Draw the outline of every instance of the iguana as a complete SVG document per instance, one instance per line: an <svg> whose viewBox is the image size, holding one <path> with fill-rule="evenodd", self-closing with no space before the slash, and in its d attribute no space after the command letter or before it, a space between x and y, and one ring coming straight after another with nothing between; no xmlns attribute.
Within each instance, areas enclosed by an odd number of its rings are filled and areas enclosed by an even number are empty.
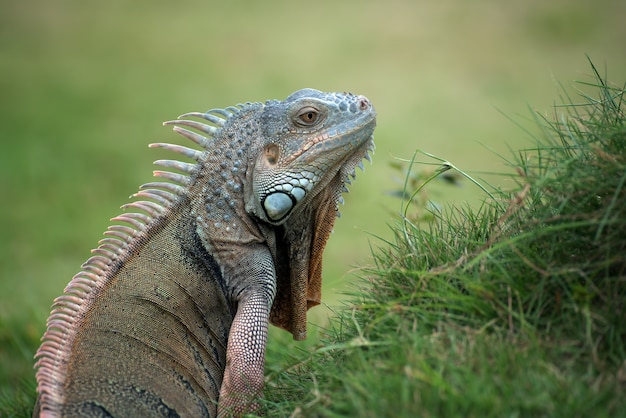
<svg viewBox="0 0 626 418"><path fill-rule="evenodd" d="M153 172L158 179L142 186L132 202L121 207L130 211L116 217L96 249L53 304L43 342L36 355L38 400L33 416L145 416L190 417L240 415L255 408L255 401L262 391L265 348L269 322L290 332L297 341L306 338L306 311L320 302L322 253L334 223L342 193L372 148L376 114L368 98L347 93L327 93L303 88L281 101L273 100L185 114L177 120L163 123L198 145L200 149L158 142L149 146L170 150L193 161L159 160L154 163L166 169Z"/></svg>

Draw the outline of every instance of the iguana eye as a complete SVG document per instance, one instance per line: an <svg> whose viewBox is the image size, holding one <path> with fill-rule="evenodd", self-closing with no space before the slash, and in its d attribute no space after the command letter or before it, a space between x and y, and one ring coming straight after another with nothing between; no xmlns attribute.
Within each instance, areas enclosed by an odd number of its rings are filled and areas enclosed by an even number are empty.
<svg viewBox="0 0 626 418"><path fill-rule="evenodd" d="M315 124L318 120L320 114L318 110L312 107L308 106L303 108L298 112L297 116L296 123L302 126L310 126Z"/></svg>

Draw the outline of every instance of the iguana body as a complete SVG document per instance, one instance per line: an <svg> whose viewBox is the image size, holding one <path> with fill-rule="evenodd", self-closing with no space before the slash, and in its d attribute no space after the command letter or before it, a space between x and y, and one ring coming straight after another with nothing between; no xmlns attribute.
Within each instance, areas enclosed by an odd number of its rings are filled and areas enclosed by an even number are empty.
<svg viewBox="0 0 626 418"><path fill-rule="evenodd" d="M110 226L98 248L54 304L36 363L39 398L34 416L194 416L239 415L253 407L254 399L261 393L268 321L291 332L296 340L306 338L306 310L320 302L322 252L332 228L345 182L373 146L372 137L376 115L367 98L350 94L325 93L307 89L296 92L283 101L270 101L183 115L203 119L202 123L188 119L173 120L174 130L201 146L201 151L171 144L152 144L194 160L194 164L164 159L155 163L173 171L155 171L158 181L141 186L137 201L124 206L138 211L123 214L113 219L121 224Z"/></svg>

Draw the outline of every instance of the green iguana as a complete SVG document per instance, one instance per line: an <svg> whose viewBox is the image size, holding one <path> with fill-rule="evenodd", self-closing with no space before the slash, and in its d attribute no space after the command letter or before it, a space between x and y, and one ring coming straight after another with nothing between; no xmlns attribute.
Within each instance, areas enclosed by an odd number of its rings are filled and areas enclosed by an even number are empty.
<svg viewBox="0 0 626 418"><path fill-rule="evenodd" d="M165 124L200 146L201 150L165 143L150 144L179 154L195 162L161 160L154 162L167 170L153 173L160 180L142 185L133 202L122 206L132 210L116 217L96 249L54 303L36 359L39 398L33 416L143 416L190 417L240 415L255 408L263 386L264 357L269 322L292 333L295 340L306 338L306 310L320 303L322 254L334 223L342 193L372 148L376 113L366 97L304 89L281 101L274 100L186 114Z"/></svg>

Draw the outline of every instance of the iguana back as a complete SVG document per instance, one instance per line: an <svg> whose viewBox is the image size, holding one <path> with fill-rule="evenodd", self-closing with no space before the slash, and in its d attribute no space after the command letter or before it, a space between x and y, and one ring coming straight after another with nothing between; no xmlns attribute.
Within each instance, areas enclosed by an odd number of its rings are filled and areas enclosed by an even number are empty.
<svg viewBox="0 0 626 418"><path fill-rule="evenodd" d="M333 224L344 182L371 147L376 114L365 97L304 89L293 94L284 101L270 101L183 115L204 119L202 123L187 118L171 122L175 130L202 147L198 150L170 144L152 144L190 158L194 163L166 160L155 162L169 170L154 172L159 181L142 186L136 201L124 206L137 210L114 218L119 224L111 226L93 255L65 289L65 294L56 299L37 358L38 402L34 416L216 416L218 405L222 414L240 414L251 409L263 386L263 366L268 321L289 330L297 340L305 337L306 309L320 302L321 256Z"/></svg>
<svg viewBox="0 0 626 418"><path fill-rule="evenodd" d="M114 401L105 407L107 412L115 416L140 416L159 415L172 416L172 411L177 411L177 415L208 416L206 400L217 399L226 362L226 349L228 334L236 308L227 302L224 295L222 275L214 260L204 249L192 226L189 213L176 213L172 219L168 219L158 228L153 228L145 245L137 246L114 275L114 279L102 289L81 318L80 335L73 344L71 360L67 364L64 415L92 415L102 407L98 403L84 400L107 398L109 393L115 394ZM164 403L158 393L187 393L185 398L177 396Z"/></svg>

